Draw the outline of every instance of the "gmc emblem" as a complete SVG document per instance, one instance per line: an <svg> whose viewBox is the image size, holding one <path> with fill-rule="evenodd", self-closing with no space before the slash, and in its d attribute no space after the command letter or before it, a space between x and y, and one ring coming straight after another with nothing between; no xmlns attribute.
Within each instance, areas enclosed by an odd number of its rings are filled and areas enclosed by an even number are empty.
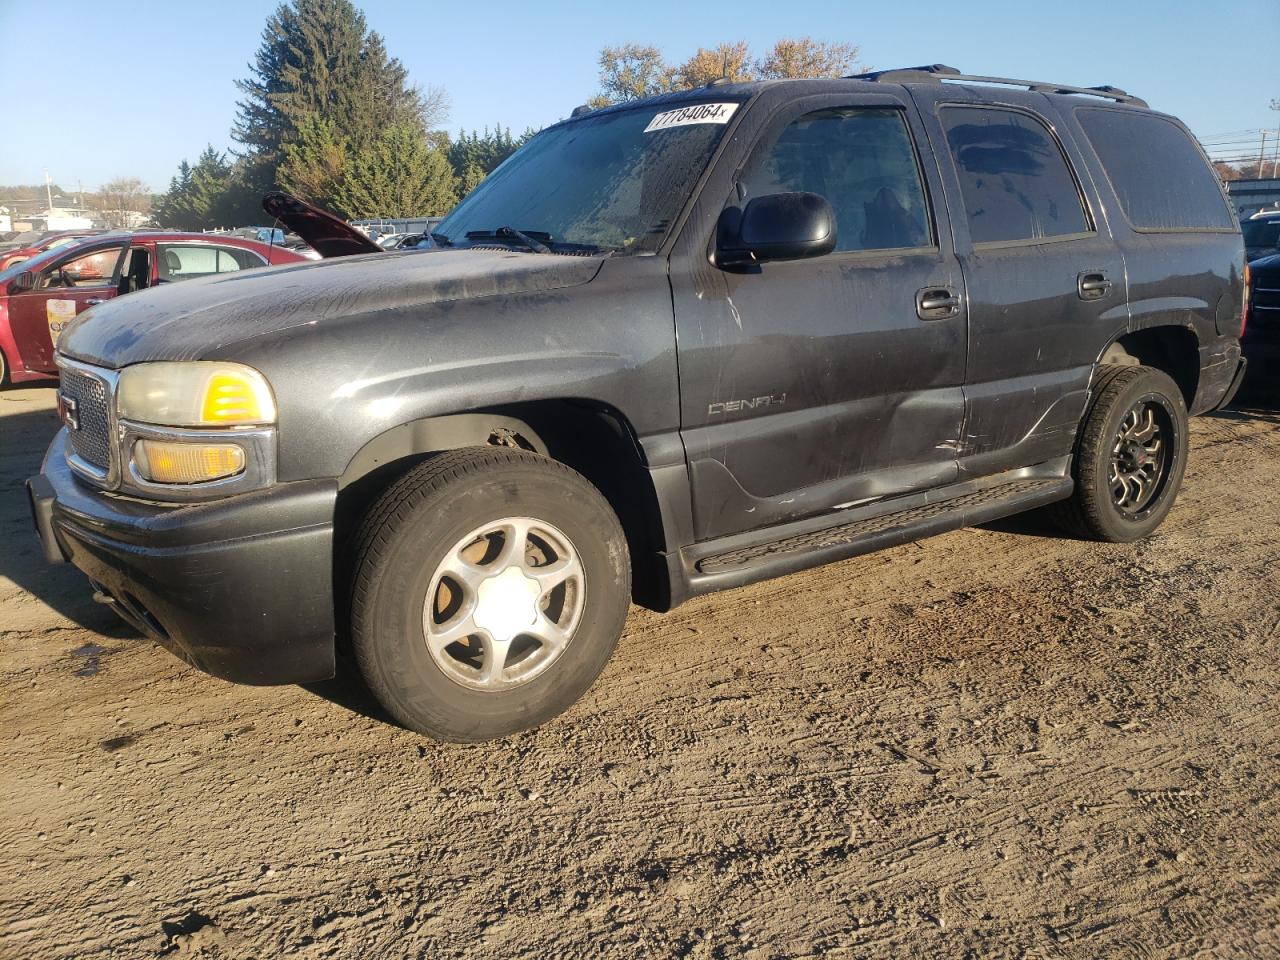
<svg viewBox="0 0 1280 960"><path fill-rule="evenodd" d="M57 398L58 411L61 422L65 424L69 430L76 431L80 430L80 423L78 417L78 405L76 400L59 391Z"/></svg>

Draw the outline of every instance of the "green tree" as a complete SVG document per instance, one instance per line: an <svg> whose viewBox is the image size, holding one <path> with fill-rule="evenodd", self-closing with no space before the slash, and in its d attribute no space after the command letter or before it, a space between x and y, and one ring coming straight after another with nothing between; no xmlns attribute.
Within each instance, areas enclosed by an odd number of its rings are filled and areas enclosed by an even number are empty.
<svg viewBox="0 0 1280 960"><path fill-rule="evenodd" d="M281 186L304 199L323 206L332 203L347 166L349 149L348 142L337 129L333 122L315 115L302 118L298 126L297 140L283 144L284 159L277 171L277 179Z"/></svg>
<svg viewBox="0 0 1280 960"><path fill-rule="evenodd" d="M445 153L432 147L421 130L411 123L390 125L379 137L355 149L335 193L335 205L351 218L436 216L448 212L457 202L455 178Z"/></svg>
<svg viewBox="0 0 1280 960"><path fill-rule="evenodd" d="M459 197L465 197L486 178L487 173L478 165L471 163L465 169L459 180Z"/></svg>
<svg viewBox="0 0 1280 960"><path fill-rule="evenodd" d="M430 93L426 101L420 91L407 83L407 72L399 60L389 56L381 36L368 30L364 16L349 0L296 0L280 5L267 22L251 70L251 76L236 83L243 95L231 135L260 163L273 166L284 159L284 147L300 139L303 122L312 119L330 123L340 136L358 149L392 125L407 125L422 131L425 127L424 109L443 110L438 91Z"/></svg>
<svg viewBox="0 0 1280 960"><path fill-rule="evenodd" d="M222 219L229 213L228 196L233 186L233 170L225 155L208 144L193 167L184 159L179 165L178 174L172 179L168 190L160 199L155 211L155 219L163 226L186 230L201 230L227 224L234 221Z"/></svg>

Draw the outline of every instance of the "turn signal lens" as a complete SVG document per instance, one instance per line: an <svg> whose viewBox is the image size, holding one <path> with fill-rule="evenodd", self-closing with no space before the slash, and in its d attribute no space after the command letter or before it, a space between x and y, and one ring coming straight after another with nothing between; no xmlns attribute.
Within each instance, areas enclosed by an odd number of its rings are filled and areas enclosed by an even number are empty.
<svg viewBox="0 0 1280 960"><path fill-rule="evenodd" d="M236 475L244 470L246 461L244 450L236 444L183 443L141 439L134 445L134 463L139 475L150 482L170 484L190 484L206 482Z"/></svg>
<svg viewBox="0 0 1280 960"><path fill-rule="evenodd" d="M1244 293L1239 336L1242 340L1245 336L1249 317L1249 307L1252 294L1252 284L1250 266L1246 263L1244 269L1243 277Z"/></svg>
<svg viewBox="0 0 1280 960"><path fill-rule="evenodd" d="M127 367L121 372L117 395L117 409L122 419L158 425L191 427L265 425L274 423L277 414L271 388L261 373L242 364L202 361L187 362L149 362Z"/></svg>
<svg viewBox="0 0 1280 960"><path fill-rule="evenodd" d="M204 388L202 407L202 421L209 424L228 423L260 423L274 418L274 412L266 408L270 401L269 394L264 396L259 383L241 371L219 370L210 376Z"/></svg>

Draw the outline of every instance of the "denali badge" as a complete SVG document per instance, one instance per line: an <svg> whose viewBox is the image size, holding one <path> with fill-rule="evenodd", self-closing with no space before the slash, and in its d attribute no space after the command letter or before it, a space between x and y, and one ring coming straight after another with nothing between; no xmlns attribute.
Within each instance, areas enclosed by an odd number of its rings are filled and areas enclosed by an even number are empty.
<svg viewBox="0 0 1280 960"><path fill-rule="evenodd" d="M767 407L784 405L786 400L786 392L779 394L756 397L749 399L714 402L708 405L708 416L751 410Z"/></svg>
<svg viewBox="0 0 1280 960"><path fill-rule="evenodd" d="M57 403L60 420L72 431L77 431L81 428L78 416L78 405L76 400L59 391L57 398Z"/></svg>

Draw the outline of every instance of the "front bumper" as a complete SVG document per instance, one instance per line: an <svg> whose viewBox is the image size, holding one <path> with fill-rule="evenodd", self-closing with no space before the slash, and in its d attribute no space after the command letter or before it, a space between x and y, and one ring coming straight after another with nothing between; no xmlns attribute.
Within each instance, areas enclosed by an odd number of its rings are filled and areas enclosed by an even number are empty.
<svg viewBox="0 0 1280 960"><path fill-rule="evenodd" d="M207 503L159 505L93 491L75 478L66 462L66 429L54 438L39 475L28 482L34 520L47 560L68 560L83 571L124 618L190 664L221 679L254 685L304 683L333 677L335 669L333 576L333 519L337 489L334 481L298 481Z"/></svg>

